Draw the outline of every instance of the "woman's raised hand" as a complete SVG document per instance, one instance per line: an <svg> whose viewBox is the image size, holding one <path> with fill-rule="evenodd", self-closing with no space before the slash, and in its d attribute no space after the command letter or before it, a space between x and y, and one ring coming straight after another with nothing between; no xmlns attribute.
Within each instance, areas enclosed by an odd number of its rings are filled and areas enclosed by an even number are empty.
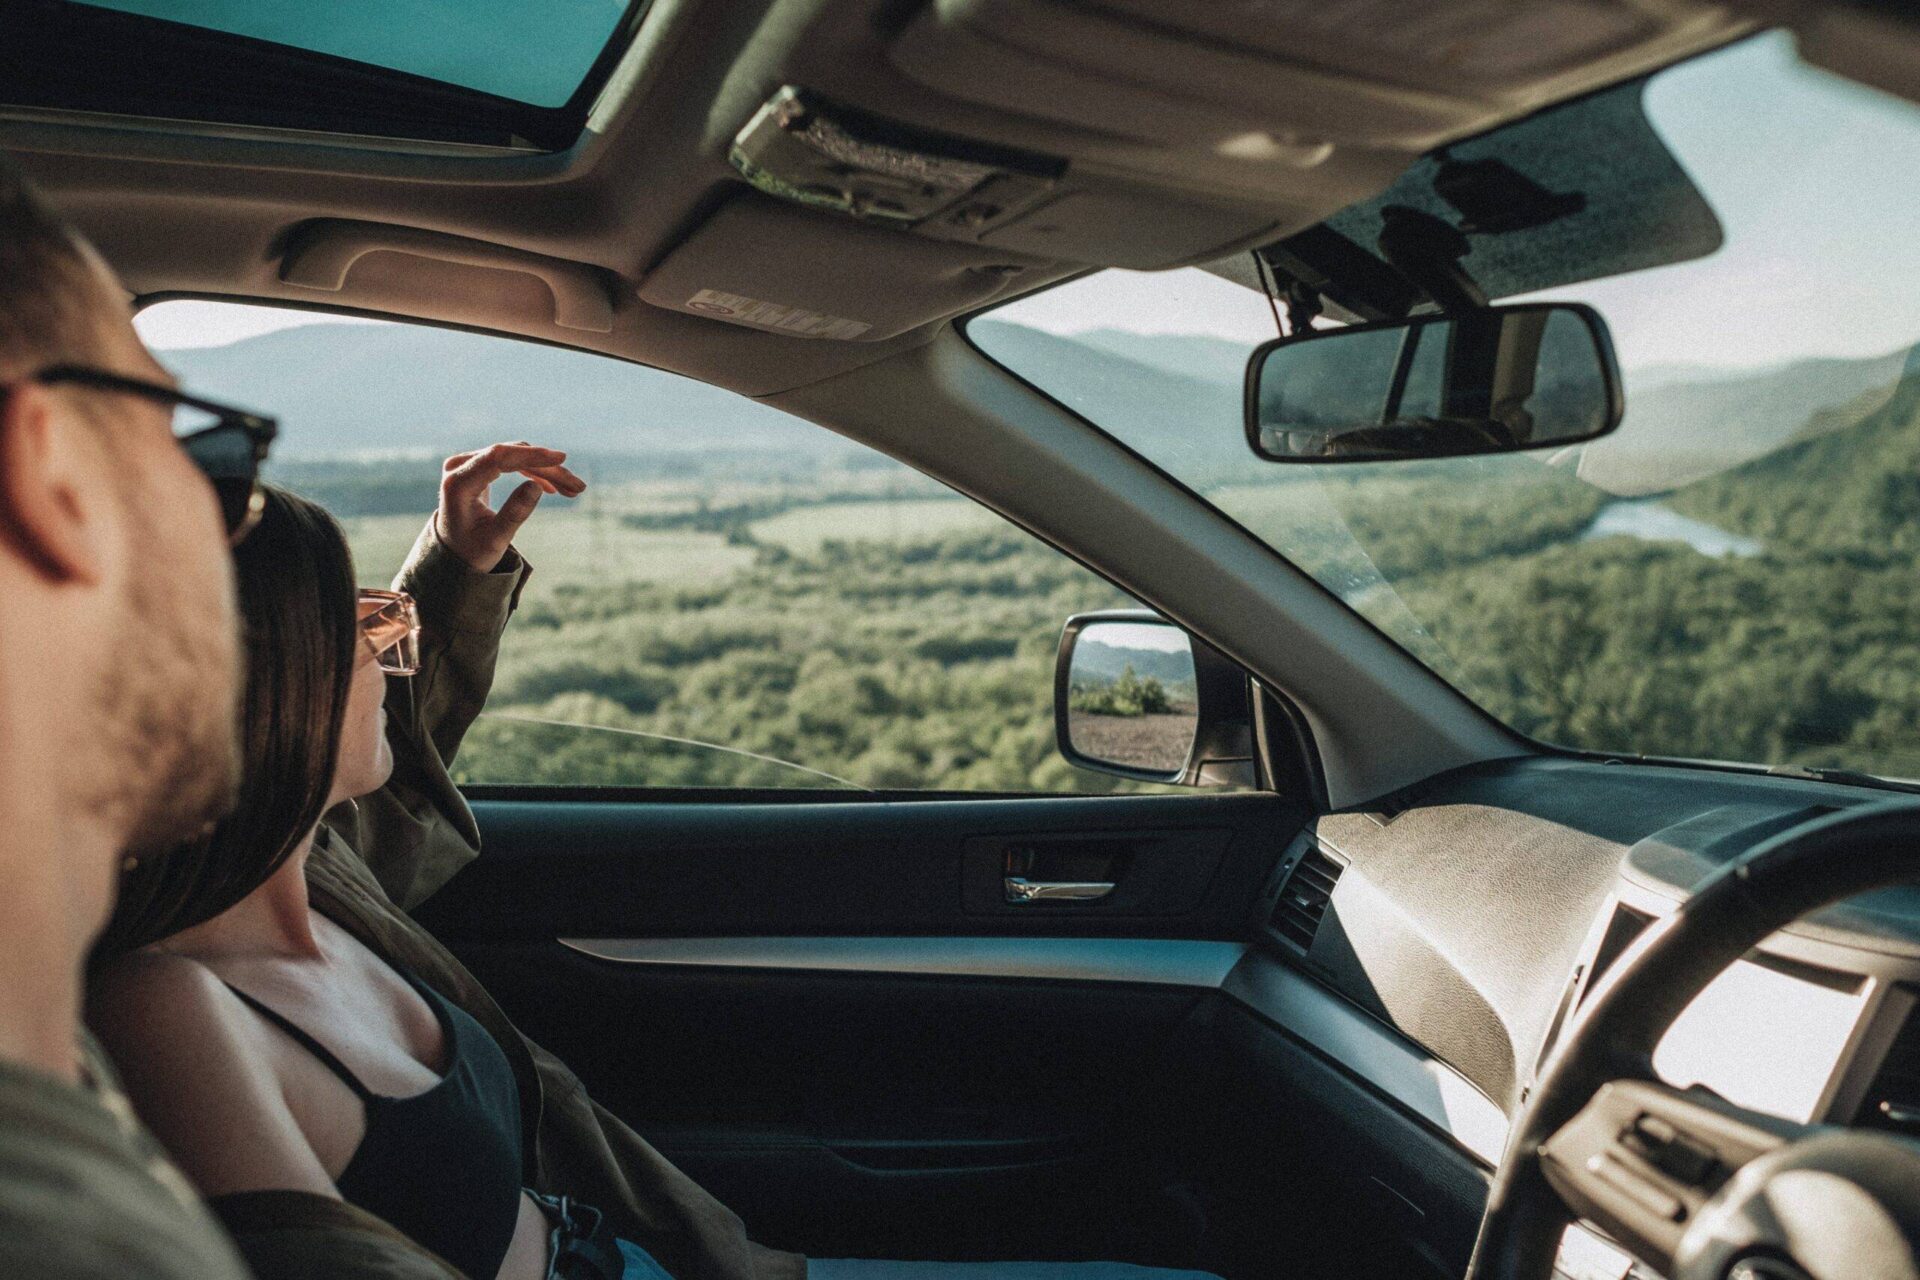
<svg viewBox="0 0 1920 1280"><path fill-rule="evenodd" d="M499 444L448 458L444 464L435 524L441 542L478 572L490 572L500 563L519 529L532 514L545 492L571 498L584 491L586 483L563 465L566 453L521 442ZM496 510L487 505L489 487L507 473L527 476Z"/></svg>

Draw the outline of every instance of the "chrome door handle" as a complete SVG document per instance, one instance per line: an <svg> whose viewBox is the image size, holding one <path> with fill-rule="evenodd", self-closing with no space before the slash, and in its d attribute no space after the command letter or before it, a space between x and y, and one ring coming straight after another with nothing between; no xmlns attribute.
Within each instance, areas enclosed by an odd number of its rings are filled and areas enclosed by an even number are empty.
<svg viewBox="0 0 1920 1280"><path fill-rule="evenodd" d="M1089 901L1104 898L1113 892L1116 883L1109 881L1040 881L1021 876L1008 875L1004 880L1007 903L1022 903L1040 900L1069 901Z"/></svg>

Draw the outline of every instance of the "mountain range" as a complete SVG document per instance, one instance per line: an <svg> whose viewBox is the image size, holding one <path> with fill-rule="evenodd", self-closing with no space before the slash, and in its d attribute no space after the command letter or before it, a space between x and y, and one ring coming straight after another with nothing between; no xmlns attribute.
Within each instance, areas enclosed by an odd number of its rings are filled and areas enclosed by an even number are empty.
<svg viewBox="0 0 1920 1280"><path fill-rule="evenodd" d="M1812 358L1743 375L1704 369L1686 381L1670 372L1670 380L1645 389L1637 371L1627 377L1626 416L1617 434L1586 446L1579 465L1580 478L1607 491L1627 496L1666 492L1746 463L1804 437L1837 431L1864 420L1888 401L1909 354L1905 349L1863 359Z"/></svg>
<svg viewBox="0 0 1920 1280"><path fill-rule="evenodd" d="M287 460L440 454L498 439L550 440L577 453L637 456L698 452L773 451L796 458L843 457L851 447L841 438L738 395L663 371L557 348L411 325L314 325L276 331L221 347L168 350L163 358L195 391L280 415L284 432L275 456ZM1246 345L1207 335L1133 333L1108 326L1065 336L985 318L969 325L968 336L990 355L1198 486L1271 473L1248 452L1240 425ZM1824 434L1862 420L1886 403L1908 354L1904 350L1869 359L1813 359L1745 374L1663 365L1649 390L1629 394L1626 421L1617 435L1585 447L1581 478L1621 494L1658 493L1742 464L1808 435Z"/></svg>
<svg viewBox="0 0 1920 1280"><path fill-rule="evenodd" d="M196 392L279 416L283 433L274 455L284 460L448 453L484 442L520 439L551 441L572 451L623 454L746 449L846 451L846 441L740 395L664 371L564 349L415 325L306 325L255 336L225 346L162 351L161 357Z"/></svg>
<svg viewBox="0 0 1920 1280"><path fill-rule="evenodd" d="M1909 556L1920 541L1920 347L1915 347L1885 396L1875 392L1856 401L1866 412L1857 414L1851 402L1843 415L1829 411L1815 416L1828 429L1806 433L1789 445L1676 494L1670 503L1681 512L1771 544L1797 544L1825 551L1856 547L1877 554L1896 547Z"/></svg>
<svg viewBox="0 0 1920 1280"><path fill-rule="evenodd" d="M1139 676L1159 679L1172 690L1192 694L1195 678L1194 661L1189 651L1174 651L1108 644L1101 640L1097 629L1088 629L1074 649L1071 673L1074 683L1109 683L1119 679L1129 667Z"/></svg>

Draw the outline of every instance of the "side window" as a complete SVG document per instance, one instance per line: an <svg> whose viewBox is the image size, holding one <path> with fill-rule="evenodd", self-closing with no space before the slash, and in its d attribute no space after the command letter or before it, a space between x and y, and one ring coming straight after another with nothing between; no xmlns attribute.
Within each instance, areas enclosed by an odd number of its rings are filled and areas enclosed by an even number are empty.
<svg viewBox="0 0 1920 1280"><path fill-rule="evenodd" d="M641 366L497 337L225 302L171 301L142 312L141 334L188 388L280 416L283 429L266 477L327 506L346 526L363 584L386 585L435 503L441 458L494 441L523 439L564 449L590 489L575 503L547 498L518 541L535 571L505 638L490 703L454 762L461 783L1105 792L1133 785L1070 766L1053 747L1052 660L1062 621L1075 611L1131 605L1125 594L970 500L860 445L727 392Z"/></svg>

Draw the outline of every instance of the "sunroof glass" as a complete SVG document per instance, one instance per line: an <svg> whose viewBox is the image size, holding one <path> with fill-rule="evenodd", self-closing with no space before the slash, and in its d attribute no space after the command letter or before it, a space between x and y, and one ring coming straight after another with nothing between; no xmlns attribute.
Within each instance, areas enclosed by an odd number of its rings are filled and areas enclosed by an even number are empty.
<svg viewBox="0 0 1920 1280"><path fill-rule="evenodd" d="M584 80L629 7L630 0L321 0L80 0L90 6L172 21L378 66L549 109L565 105Z"/></svg>

